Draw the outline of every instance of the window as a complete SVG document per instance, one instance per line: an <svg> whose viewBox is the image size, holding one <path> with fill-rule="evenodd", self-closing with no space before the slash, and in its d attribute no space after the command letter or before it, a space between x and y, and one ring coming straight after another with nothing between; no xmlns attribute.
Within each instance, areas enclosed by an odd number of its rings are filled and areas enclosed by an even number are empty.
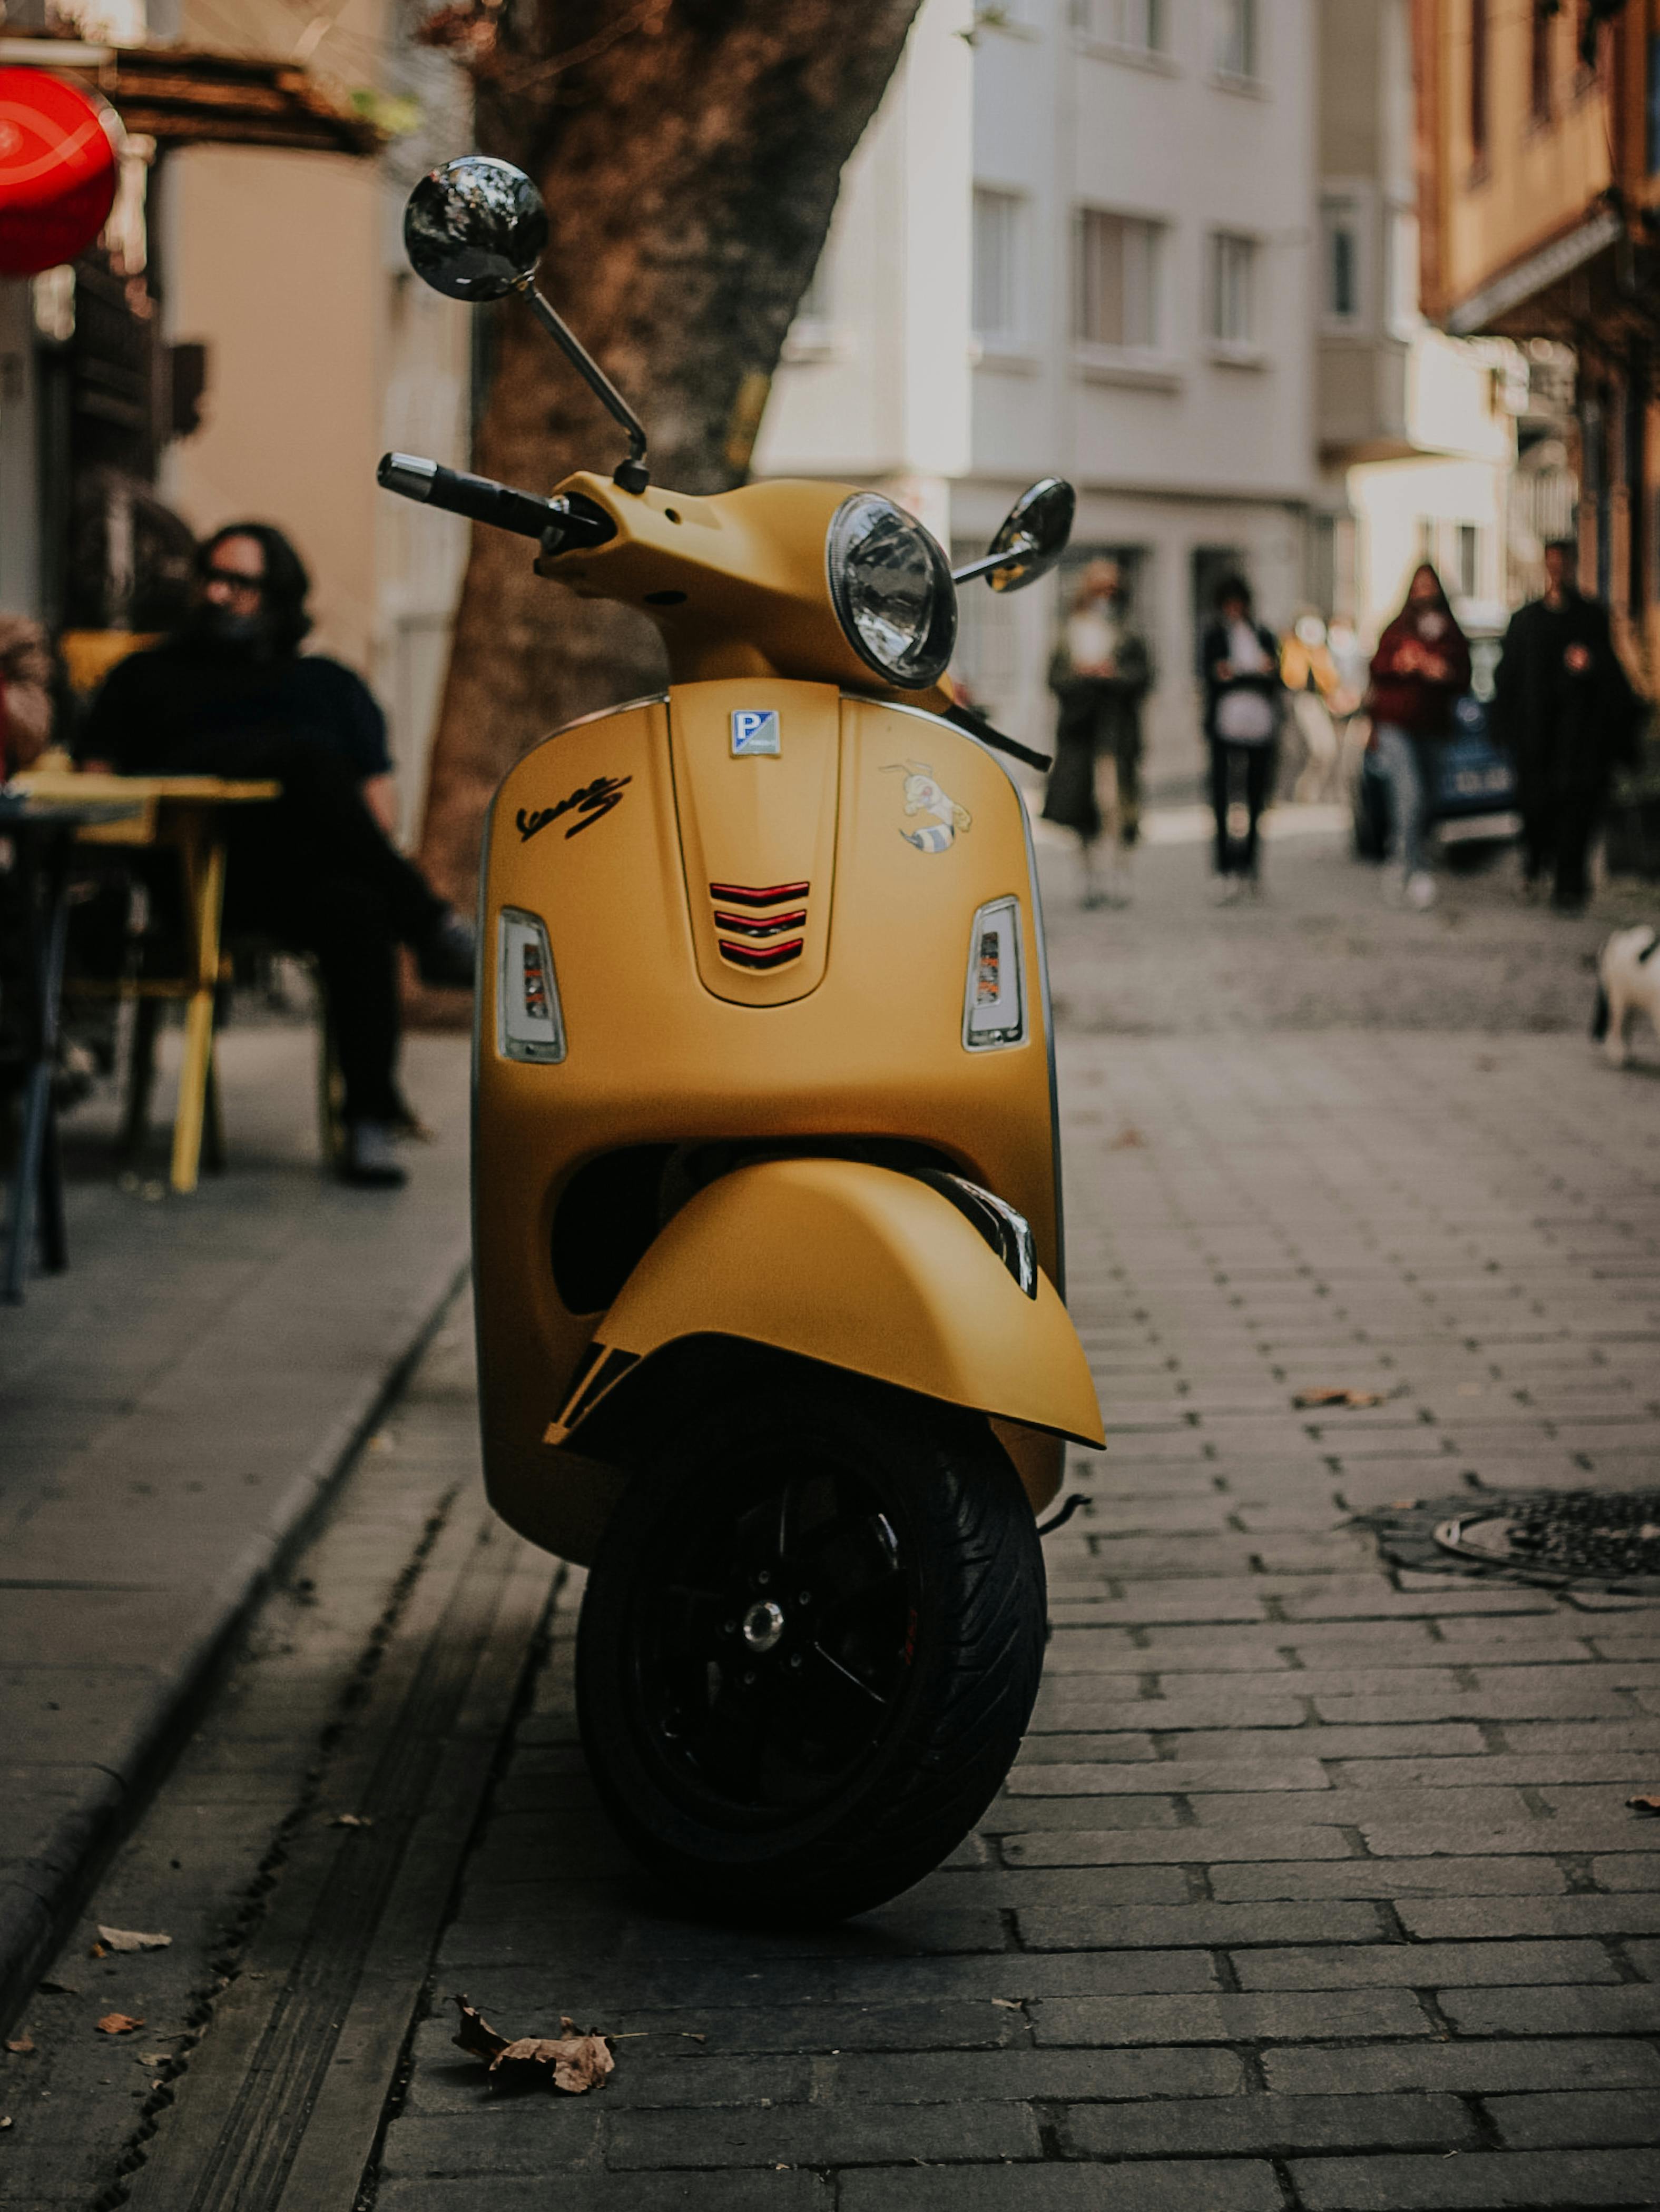
<svg viewBox="0 0 1660 2212"><path fill-rule="evenodd" d="M1438 530L1436 520L1432 517L1419 517L1416 526L1417 551L1415 556L1418 562L1438 565Z"/></svg>
<svg viewBox="0 0 1660 2212"><path fill-rule="evenodd" d="M1456 529L1456 591L1458 596L1467 599L1475 598L1479 588L1481 536L1479 526L1460 523Z"/></svg>
<svg viewBox="0 0 1660 2212"><path fill-rule="evenodd" d="M1079 211L1076 234L1076 287L1073 335L1085 345L1124 349L1154 349L1158 345L1161 323L1159 270L1163 225L1143 219L1087 210Z"/></svg>
<svg viewBox="0 0 1660 2212"><path fill-rule="evenodd" d="M1241 235L1218 233L1211 238L1207 324L1208 336L1219 344L1243 348L1252 344L1256 337L1255 294L1257 249L1256 240Z"/></svg>
<svg viewBox="0 0 1660 2212"><path fill-rule="evenodd" d="M1082 35L1109 44L1139 52L1164 52L1166 37L1166 0L1070 0L1073 27Z"/></svg>
<svg viewBox="0 0 1660 2212"><path fill-rule="evenodd" d="M1488 0L1469 0L1469 131L1473 160L1479 164L1486 159L1487 147L1488 71Z"/></svg>
<svg viewBox="0 0 1660 2212"><path fill-rule="evenodd" d="M1257 0L1218 0L1216 68L1219 76L1243 80L1255 80L1259 73L1259 28Z"/></svg>
<svg viewBox="0 0 1660 2212"><path fill-rule="evenodd" d="M1323 313L1329 324L1353 327L1360 325L1365 319L1363 258L1364 226L1362 204L1356 197L1329 196L1322 203Z"/></svg>
<svg viewBox="0 0 1660 2212"><path fill-rule="evenodd" d="M1021 335L1023 314L1020 246L1025 204L1018 194L977 186L973 196L973 248L972 309L974 333L983 340L1012 341Z"/></svg>
<svg viewBox="0 0 1660 2212"><path fill-rule="evenodd" d="M834 298L830 252L827 248L821 255L806 290L799 301L794 319L797 325L816 330L828 327L833 320Z"/></svg>

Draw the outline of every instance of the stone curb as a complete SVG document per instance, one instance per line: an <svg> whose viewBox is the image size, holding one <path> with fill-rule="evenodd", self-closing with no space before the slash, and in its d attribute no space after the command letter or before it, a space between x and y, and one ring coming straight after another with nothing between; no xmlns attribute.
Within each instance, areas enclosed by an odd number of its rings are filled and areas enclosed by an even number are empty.
<svg viewBox="0 0 1660 2212"><path fill-rule="evenodd" d="M99 1768L102 1780L63 1814L39 1851L14 1865L0 1885L0 2021L9 2027L82 1908L112 1851L128 1833L212 1692L224 1662L255 1605L301 1546L360 1450L403 1389L466 1280L471 1263L451 1249L409 1306L420 1318L379 1370L363 1375L322 1443L296 1473L263 1528L212 1591L204 1607L204 1625L171 1675L158 1684L116 1765Z"/></svg>

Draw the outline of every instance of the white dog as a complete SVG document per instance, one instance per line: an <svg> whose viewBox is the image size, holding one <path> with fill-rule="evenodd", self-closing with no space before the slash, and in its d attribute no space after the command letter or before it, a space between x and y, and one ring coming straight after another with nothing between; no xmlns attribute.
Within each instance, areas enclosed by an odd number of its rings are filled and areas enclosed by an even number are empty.
<svg viewBox="0 0 1660 2212"><path fill-rule="evenodd" d="M1660 933L1651 926L1641 925L1613 933L1602 947L1598 962L1599 987L1591 1029L1592 1038L1603 1042L1608 1060L1615 1066L1624 1066L1627 1057L1626 1030L1629 1017L1644 1013L1660 1031Z"/></svg>

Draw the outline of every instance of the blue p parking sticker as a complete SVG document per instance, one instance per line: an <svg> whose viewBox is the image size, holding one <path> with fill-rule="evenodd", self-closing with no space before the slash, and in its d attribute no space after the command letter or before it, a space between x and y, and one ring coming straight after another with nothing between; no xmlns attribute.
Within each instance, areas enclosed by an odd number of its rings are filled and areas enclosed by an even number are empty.
<svg viewBox="0 0 1660 2212"><path fill-rule="evenodd" d="M733 710L731 716L731 750L733 756L779 756L781 750L780 715L777 710Z"/></svg>

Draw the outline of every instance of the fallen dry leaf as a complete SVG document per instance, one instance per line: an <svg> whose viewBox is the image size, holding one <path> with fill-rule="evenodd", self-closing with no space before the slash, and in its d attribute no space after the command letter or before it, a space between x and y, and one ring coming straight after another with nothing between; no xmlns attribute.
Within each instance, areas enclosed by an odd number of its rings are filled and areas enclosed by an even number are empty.
<svg viewBox="0 0 1660 2212"><path fill-rule="evenodd" d="M502 2068L538 2069L551 2087L576 2095L602 2083L614 2068L614 2060L604 2036L569 2033L563 2038L529 2037L509 2040L493 2028L466 1997L458 1995L455 1999L460 2014L460 2030L453 2040L462 2051L485 2062L492 2075ZM573 2023L562 2015L561 2026L570 2032Z"/></svg>
<svg viewBox="0 0 1660 2212"><path fill-rule="evenodd" d="M32 2039L26 2033L17 2038L8 2039L4 2047L9 2052L19 2055L25 2055L33 2052L37 2047Z"/></svg>
<svg viewBox="0 0 1660 2212"><path fill-rule="evenodd" d="M1626 1800L1628 1808L1642 1813L1660 1814L1660 1794L1639 1794Z"/></svg>
<svg viewBox="0 0 1660 2212"><path fill-rule="evenodd" d="M54 1979L44 1978L36 1985L40 1992L47 1995L79 1995L78 1986Z"/></svg>
<svg viewBox="0 0 1660 2212"><path fill-rule="evenodd" d="M343 1813L335 1816L331 1825L336 1827L358 1829L370 1829L374 1825L373 1817L350 1813Z"/></svg>
<svg viewBox="0 0 1660 2212"><path fill-rule="evenodd" d="M143 2017L133 2017L122 2013L112 2012L105 2015L96 2022L97 2031L112 2036L119 2035L133 2032L145 2024Z"/></svg>
<svg viewBox="0 0 1660 2212"><path fill-rule="evenodd" d="M707 2042L707 2034L698 2032L681 2031L678 2032L683 2039L690 2039L702 2043Z"/></svg>
<svg viewBox="0 0 1660 2212"><path fill-rule="evenodd" d="M170 1935L121 1929L99 1924L97 1932L102 1944L111 1952L127 1953L145 1951L169 1947L173 1940Z"/></svg>
<svg viewBox="0 0 1660 2212"><path fill-rule="evenodd" d="M1311 1388L1298 1391L1293 1397L1293 1407L1301 1409L1323 1407L1367 1408L1384 1403L1383 1394L1359 1389L1346 1386Z"/></svg>
<svg viewBox="0 0 1660 2212"><path fill-rule="evenodd" d="M993 1999L991 2003L999 2008L1018 2011L1022 2008L1024 2001L1000 1999Z"/></svg>
<svg viewBox="0 0 1660 2212"><path fill-rule="evenodd" d="M12 2116L9 2115L0 2116L0 2130L9 2130L14 2124Z"/></svg>

